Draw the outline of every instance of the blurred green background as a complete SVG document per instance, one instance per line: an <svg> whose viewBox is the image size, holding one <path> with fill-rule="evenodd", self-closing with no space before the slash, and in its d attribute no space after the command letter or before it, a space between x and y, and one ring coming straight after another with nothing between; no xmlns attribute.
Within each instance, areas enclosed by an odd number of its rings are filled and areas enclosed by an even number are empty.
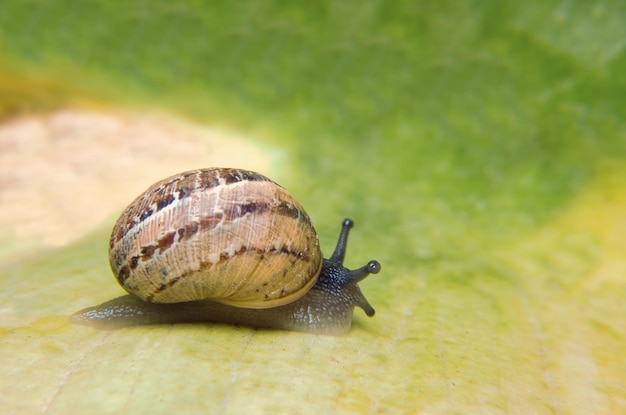
<svg viewBox="0 0 626 415"><path fill-rule="evenodd" d="M624 102L624 16L626 5L622 2L538 2L529 6L500 2L180 2L173 3L96 1L74 2L7 1L0 8L3 56L72 88L94 90L119 100L157 102L208 122L219 120L244 130L260 131L259 139L288 148L292 182L305 187L306 207L323 198L328 211L318 215L333 224L337 219L326 213L341 212L376 221L387 230L380 240L396 257L414 257L413 241L417 231L438 250L447 250L449 238L476 227L514 235L543 221L571 197L608 162L620 163L626 154L626 141L623 136ZM459 221L451 234L432 229L433 214ZM371 203L366 210L358 207L365 197ZM407 233L407 222L418 226Z"/></svg>
<svg viewBox="0 0 626 415"><path fill-rule="evenodd" d="M360 343L358 358L344 363L350 370L326 369L333 383L327 395L319 391L269 392L275 399L306 403L307 411L417 413L618 413L626 410L626 365L623 360L626 327L624 245L616 232L626 228L626 1L498 1L174 1L6 1L0 2L0 117L7 118L86 102L133 108L164 108L207 125L220 124L253 137L260 144L285 150L277 180L293 191L315 220L325 252L330 252L340 219L352 216L357 225L347 263L355 266L372 257L382 262L384 271L361 285L379 314L372 321L359 317L358 330L346 339L302 340L300 336L269 332L253 341L239 330L259 371L271 371L272 365L255 360L256 349L280 335L304 357L320 342L330 342L338 354ZM260 400L255 384L239 379L233 385L253 391L225 404L223 411L236 413L237 404L249 399L254 413L278 409ZM31 271L32 262L5 267L5 279L12 280ZM104 229L83 248L85 258L103 254L95 241L108 238ZM326 380L302 368L306 363L287 364L322 383ZM364 390L350 386L348 379L358 371ZM147 410L140 398L130 397L135 409ZM71 258L76 247L52 255ZM221 329L221 341L231 341L227 327ZM285 373L268 378L280 385Z"/></svg>

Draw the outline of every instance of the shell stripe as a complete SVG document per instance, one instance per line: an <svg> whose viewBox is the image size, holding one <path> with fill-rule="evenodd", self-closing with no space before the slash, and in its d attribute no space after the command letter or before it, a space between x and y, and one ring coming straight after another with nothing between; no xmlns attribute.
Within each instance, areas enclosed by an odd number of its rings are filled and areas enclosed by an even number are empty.
<svg viewBox="0 0 626 415"><path fill-rule="evenodd" d="M244 181L257 182L274 182L268 178L258 173L236 169L219 169L195 170L183 173L175 177L166 179L156 183L152 186L141 196L130 204L122 215L123 219L119 221L112 233L110 243L111 248L136 226L173 203L177 200L182 200L190 196L193 191L203 191L220 186L225 186Z"/></svg>
<svg viewBox="0 0 626 415"><path fill-rule="evenodd" d="M132 256L128 261L128 266L132 269L136 269L140 261L148 261L158 252L162 254L174 244L178 234L178 243L189 239L195 235L199 230L210 230L214 228L219 224L223 222L227 223L232 222L248 214L261 214L273 209L267 203L252 202L250 203L235 205L221 213L217 213L206 217L200 217L198 221L190 222L183 227L167 233L159 239L156 244L145 245L140 248L140 255ZM305 218L310 221L307 215L294 205L286 202L282 202L273 210L276 214L293 218Z"/></svg>
<svg viewBox="0 0 626 415"><path fill-rule="evenodd" d="M239 250L235 251L233 256L226 252L221 252L219 261L217 263L207 262L202 262L198 270L191 270L169 281L165 284L161 284L154 292L146 297L146 302L152 302L155 296L162 293L175 285L180 281L185 279L195 274L200 271L204 271L212 267L217 265L221 262L231 259L236 256L250 252L254 253L262 258L268 254L287 255L305 262L310 262L311 258L305 253L291 250L286 246L282 246L280 249L273 247L266 249L242 246ZM284 297L285 290L281 289L280 298ZM283 279L287 272L286 269L283 275ZM268 294L264 298L269 299Z"/></svg>

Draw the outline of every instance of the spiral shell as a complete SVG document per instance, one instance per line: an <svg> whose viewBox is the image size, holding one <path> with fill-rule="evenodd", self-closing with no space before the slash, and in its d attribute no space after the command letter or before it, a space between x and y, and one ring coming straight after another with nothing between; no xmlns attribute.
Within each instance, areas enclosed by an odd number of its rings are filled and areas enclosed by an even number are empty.
<svg viewBox="0 0 626 415"><path fill-rule="evenodd" d="M126 291L148 302L171 303L208 299L233 306L249 308L266 308L287 304L303 296L316 281L322 264L322 257L316 232L305 210L284 188L259 173L239 169L212 168L189 171L167 178L151 186L127 207L115 225L110 240L109 258L111 267L118 281Z"/></svg>

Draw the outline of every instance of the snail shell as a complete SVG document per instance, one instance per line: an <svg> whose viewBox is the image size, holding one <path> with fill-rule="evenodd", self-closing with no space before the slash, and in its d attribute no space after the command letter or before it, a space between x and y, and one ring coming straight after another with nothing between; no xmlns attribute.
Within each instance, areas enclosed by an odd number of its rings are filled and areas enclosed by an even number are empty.
<svg viewBox="0 0 626 415"><path fill-rule="evenodd" d="M316 232L308 216L298 202L282 187L258 173L232 169L205 169L192 171L168 178L151 186L124 211L114 227L110 241L110 265L119 282L125 290L148 302L173 303L209 299L229 305L251 308L267 308L289 303L305 294L316 281L323 260Z"/></svg>
<svg viewBox="0 0 626 415"><path fill-rule="evenodd" d="M151 186L128 206L114 226L110 240L109 258L112 271L121 285L130 295L82 311L72 316L75 322L106 328L140 324L203 320L331 334L343 334L349 330L354 306L360 306L372 317L374 311L358 288L357 283L371 273L377 273L380 269L378 262L372 261L357 270L348 270L343 265L348 234L353 222L345 219L336 250L330 259L323 259L315 229L303 208L284 188L259 173L238 169L210 168L185 172L165 179Z"/></svg>

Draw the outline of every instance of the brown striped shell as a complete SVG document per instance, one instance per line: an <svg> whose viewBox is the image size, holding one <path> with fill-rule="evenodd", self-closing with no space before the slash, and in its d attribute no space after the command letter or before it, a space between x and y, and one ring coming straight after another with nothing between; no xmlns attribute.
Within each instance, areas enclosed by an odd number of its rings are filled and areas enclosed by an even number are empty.
<svg viewBox="0 0 626 415"><path fill-rule="evenodd" d="M316 283L322 263L322 257L316 232L308 216L300 204L282 187L264 176L254 172L238 169L210 168L185 172L165 179L151 186L128 206L115 224L110 240L109 260L113 272L125 290L148 302L173 303L207 299L234 306L249 308L267 308L289 303L303 296Z"/></svg>

